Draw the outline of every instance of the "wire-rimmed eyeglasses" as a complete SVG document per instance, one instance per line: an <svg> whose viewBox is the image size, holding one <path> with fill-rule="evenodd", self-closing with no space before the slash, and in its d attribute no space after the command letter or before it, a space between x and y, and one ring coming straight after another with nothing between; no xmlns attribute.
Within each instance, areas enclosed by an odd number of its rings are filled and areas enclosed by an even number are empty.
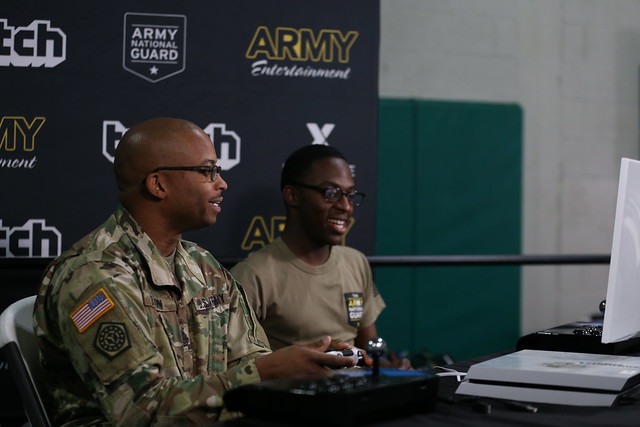
<svg viewBox="0 0 640 427"><path fill-rule="evenodd" d="M152 173L165 170L179 170L192 171L205 172L209 173L211 181L215 181L218 176L221 172L222 169L221 166L215 165L208 166L185 166L163 167L159 167L150 172Z"/></svg>
<svg viewBox="0 0 640 427"><path fill-rule="evenodd" d="M332 187L321 187L300 183L293 183L290 185L298 186L309 189L314 190L322 194L327 202L334 203L338 202L344 195L347 199L352 205L356 207L360 205L365 197L365 193L354 191L349 193L343 192L340 188Z"/></svg>

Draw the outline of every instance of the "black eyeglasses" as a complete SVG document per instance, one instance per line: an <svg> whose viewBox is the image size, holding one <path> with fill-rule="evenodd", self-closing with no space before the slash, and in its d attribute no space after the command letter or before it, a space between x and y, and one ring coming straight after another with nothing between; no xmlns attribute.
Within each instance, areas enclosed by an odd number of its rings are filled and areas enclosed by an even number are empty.
<svg viewBox="0 0 640 427"><path fill-rule="evenodd" d="M334 203L338 202L344 195L349 202L355 207L359 206L362 202L366 194L355 191L350 193L343 192L340 188L331 187L325 188L299 183L293 183L290 185L298 186L309 189L314 190L322 194L327 202Z"/></svg>
<svg viewBox="0 0 640 427"><path fill-rule="evenodd" d="M209 166L187 166L165 167L159 167L150 172L152 173L165 170L181 170L190 171L207 172L210 176L211 181L215 181L217 177L221 172L222 169L221 166L215 165Z"/></svg>

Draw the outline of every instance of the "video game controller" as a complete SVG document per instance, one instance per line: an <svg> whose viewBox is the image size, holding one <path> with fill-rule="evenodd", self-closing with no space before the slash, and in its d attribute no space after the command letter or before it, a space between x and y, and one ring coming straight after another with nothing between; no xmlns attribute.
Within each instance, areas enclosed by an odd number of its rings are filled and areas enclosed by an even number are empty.
<svg viewBox="0 0 640 427"><path fill-rule="evenodd" d="M364 360L363 355L361 351L355 348L350 348L342 350L327 351L324 353L339 356L351 357L354 361L356 366L364 366Z"/></svg>

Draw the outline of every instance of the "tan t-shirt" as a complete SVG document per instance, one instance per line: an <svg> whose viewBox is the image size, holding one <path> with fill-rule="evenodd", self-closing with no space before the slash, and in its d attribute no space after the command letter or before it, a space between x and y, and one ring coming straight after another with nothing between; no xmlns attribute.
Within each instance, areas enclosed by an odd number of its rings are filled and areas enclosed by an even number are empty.
<svg viewBox="0 0 640 427"><path fill-rule="evenodd" d="M371 270L365 256L354 248L333 245L330 257L326 263L320 266L312 266L295 257L280 237L273 242L232 267L231 274L245 289L248 299L265 331L273 350L298 342L309 342L326 335L339 339L353 345L358 330L373 324L386 305L373 283Z"/></svg>

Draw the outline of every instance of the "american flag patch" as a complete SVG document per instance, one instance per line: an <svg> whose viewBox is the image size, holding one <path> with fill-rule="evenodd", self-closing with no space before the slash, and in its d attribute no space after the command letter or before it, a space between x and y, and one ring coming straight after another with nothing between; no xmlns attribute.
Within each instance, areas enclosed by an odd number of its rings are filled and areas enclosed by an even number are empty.
<svg viewBox="0 0 640 427"><path fill-rule="evenodd" d="M115 306L104 290L101 289L96 293L70 315L71 319L74 323L79 332L83 332L100 317Z"/></svg>

